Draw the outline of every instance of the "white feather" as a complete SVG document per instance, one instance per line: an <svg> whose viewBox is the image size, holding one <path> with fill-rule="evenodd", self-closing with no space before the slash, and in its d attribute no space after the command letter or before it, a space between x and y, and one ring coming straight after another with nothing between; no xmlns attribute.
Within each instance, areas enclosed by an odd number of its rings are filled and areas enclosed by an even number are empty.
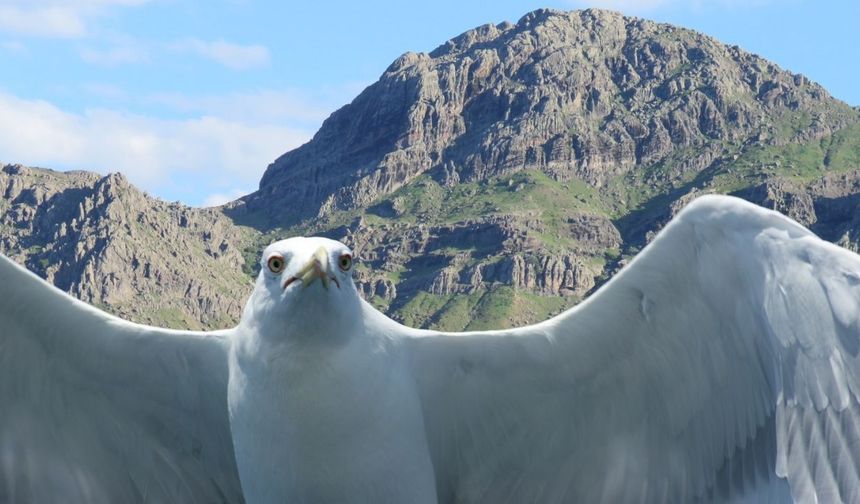
<svg viewBox="0 0 860 504"><path fill-rule="evenodd" d="M455 334L411 329L392 321L359 299L349 273L335 270L345 246L325 239L293 239L271 245L263 255L282 254L286 270L275 275L263 269L237 329L209 335L148 328L120 321L59 293L6 259L0 259L0 493L0 501L238 501L233 451L226 432L227 401L239 474L247 502L442 502L446 503L593 502L859 502L860 485L860 257L819 239L794 221L734 198L704 196L687 207L630 265L580 306L540 324L509 330ZM304 281L321 272L331 272L331 286L283 286L298 271ZM327 256L331 263L308 268L308 260Z"/></svg>
<svg viewBox="0 0 860 504"><path fill-rule="evenodd" d="M558 317L536 325L504 331L455 334L422 332L409 339L411 364L420 392L440 498L447 502L766 502L856 502L858 491L858 387L860 336L860 257L820 240L795 222L775 213L730 197L703 197L691 204L622 272L585 302Z"/></svg>
<svg viewBox="0 0 860 504"><path fill-rule="evenodd" d="M67 296L8 259L0 255L0 502L25 503L240 502L241 496L230 435L226 401L229 332L198 333L168 330L128 323Z"/></svg>

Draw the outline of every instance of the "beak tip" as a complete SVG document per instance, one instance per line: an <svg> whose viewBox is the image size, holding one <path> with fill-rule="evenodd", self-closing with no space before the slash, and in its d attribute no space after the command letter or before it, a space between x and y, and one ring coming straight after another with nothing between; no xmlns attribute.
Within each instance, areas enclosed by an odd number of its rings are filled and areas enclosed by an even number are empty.
<svg viewBox="0 0 860 504"><path fill-rule="evenodd" d="M328 290L330 279L328 275L329 265L328 253L325 248L321 246L316 250L311 258L308 262L296 275L302 282L305 289L319 278L324 289Z"/></svg>

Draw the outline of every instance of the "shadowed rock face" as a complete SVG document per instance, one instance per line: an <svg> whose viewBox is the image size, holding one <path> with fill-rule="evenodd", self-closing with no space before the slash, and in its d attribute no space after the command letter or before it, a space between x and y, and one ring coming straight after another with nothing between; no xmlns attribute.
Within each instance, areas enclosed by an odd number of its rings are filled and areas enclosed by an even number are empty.
<svg viewBox="0 0 860 504"><path fill-rule="evenodd" d="M782 212L807 225L823 237L855 250L860 242L860 114L802 76L783 71L770 62L692 31L599 10L565 12L538 10L514 24L486 25L453 38L429 54L405 53L350 104L333 113L310 142L282 156L269 166L256 192L219 209L194 209L149 198L120 177L7 166L0 171L0 252L7 253L69 293L136 321L176 327L223 327L237 321L261 249L270 241L299 234L321 234L351 245L358 259L354 278L362 295L394 318L412 325L457 330L507 326L538 321L576 303L618 270L684 205L704 192L731 193Z"/></svg>
<svg viewBox="0 0 860 504"><path fill-rule="evenodd" d="M822 137L856 120L856 114L804 77L786 72L761 58L692 31L599 10L565 12L542 10L525 15L517 24L486 25L452 39L429 54L405 53L353 102L334 113L309 143L280 157L265 171L259 191L243 199L251 213L264 213L266 224L279 226L339 210L365 207L426 172L446 185L479 180L527 169L538 169L558 180L579 179L598 189L641 167L671 163L660 176L672 180L706 169L721 155L726 143L738 145L757 141L774 144ZM778 125L786 114L803 116L804 127L786 132Z"/></svg>

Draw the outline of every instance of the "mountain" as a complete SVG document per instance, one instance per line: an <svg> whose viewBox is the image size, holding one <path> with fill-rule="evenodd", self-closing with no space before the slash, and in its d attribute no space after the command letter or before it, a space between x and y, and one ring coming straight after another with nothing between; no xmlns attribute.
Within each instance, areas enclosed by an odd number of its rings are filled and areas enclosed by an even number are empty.
<svg viewBox="0 0 860 504"><path fill-rule="evenodd" d="M349 104L333 114L309 143L280 157L265 172L257 192L243 199L250 209L267 215L269 224L279 226L299 220L367 206L424 175L445 187L489 180L527 170L538 170L557 182L577 181L612 197L621 212L639 194L627 194L630 183L662 189L688 181L717 164L725 164L747 146L781 146L819 139L857 122L857 111L829 97L825 90L804 77L786 72L765 60L692 31L599 10L564 12L541 10L528 14L516 24L486 25L447 42L429 54L407 53L394 62L378 80Z"/></svg>
<svg viewBox="0 0 860 504"><path fill-rule="evenodd" d="M224 327L239 319L245 296L252 290L242 249L253 241L254 232L235 225L218 210L189 208L175 203L167 203L148 196L131 185L119 173L104 177L88 172L58 172L7 164L0 172L0 252L18 261L58 287L87 302L134 321L172 327L197 328Z"/></svg>
<svg viewBox="0 0 860 504"><path fill-rule="evenodd" d="M239 313L226 297L241 303L242 270L253 272L257 251L270 240L296 234L321 234L348 242L362 261L355 274L365 298L407 324L460 330L504 326L535 321L573 305L617 271L676 212L698 193L731 193L789 214L828 239L856 249L860 240L857 209L860 192L860 111L832 98L821 86L752 54L693 31L601 10L565 12L539 9L513 24L485 25L454 38L428 54L405 53L353 101L331 115L310 142L281 156L267 168L257 191L219 209L191 209L150 199L128 186L113 204L128 210L87 225L80 237L106 236L100 246L126 252L91 254L88 240L81 250L94 269L113 263L103 276L122 283L127 294L115 300L113 285L100 278L101 294L77 292L92 284L72 249L81 245L57 239L43 227L5 227L2 236L15 236L6 248L33 267L46 260L42 273L62 287L134 318L153 317L151 302L135 308L134 295L150 299L164 287L121 265L131 260L130 251L139 249L169 265L173 280L164 298L173 326L192 320L211 328ZM105 181L90 174L85 190L80 174L50 175L79 191L92 191ZM174 256L161 251L164 236L153 230L167 229ZM197 304L197 290L182 288L194 279L209 301ZM54 229L75 215L54 210ZM128 236L129 219L149 231ZM6 175L26 187L33 182L19 174ZM203 238L212 226L221 230L217 238ZM5 194L3 205L23 205ZM44 202L30 204L28 211L38 213ZM183 214L193 225L179 226ZM141 224L138 207L149 217Z"/></svg>

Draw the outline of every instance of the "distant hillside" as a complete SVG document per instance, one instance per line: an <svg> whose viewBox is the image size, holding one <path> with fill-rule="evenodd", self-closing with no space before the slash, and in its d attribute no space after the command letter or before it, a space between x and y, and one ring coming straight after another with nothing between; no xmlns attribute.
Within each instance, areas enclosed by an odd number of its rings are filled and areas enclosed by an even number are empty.
<svg viewBox="0 0 860 504"><path fill-rule="evenodd" d="M236 226L218 210L194 209L153 199L132 186L120 175L101 176L86 172L60 172L9 165L0 169L0 251L25 265L60 288L83 300L134 321L183 328L209 328L230 326L238 319L251 283L242 253L257 235L253 231Z"/></svg>
<svg viewBox="0 0 860 504"><path fill-rule="evenodd" d="M860 114L800 74L792 74L763 59L693 31L600 10L565 12L540 10L526 15L516 24L485 25L454 38L428 54L405 53L351 103L332 114L310 142L283 155L268 167L257 191L218 210L195 210L151 200L124 183L114 205L127 210L100 217L80 230L80 238L64 241L47 231L78 215L72 205L66 214L56 209L47 224L30 230L5 212L42 212L49 199L29 204L6 192L0 206L4 213L3 247L58 283L61 287L142 321L146 317L179 326L191 319L209 327L234 319L241 296L247 279L240 270L252 271L258 249L269 240L295 234L323 234L348 242L362 259L356 277L365 296L392 316L413 325L453 329L498 327L535 321L574 304L617 271L687 201L705 192L731 193L790 214L826 238L857 249L860 230ZM130 260L131 249L147 249L171 266L170 290L118 265ZM107 183L90 174L50 174L70 200ZM35 183L27 170L7 168L0 189L13 182L25 188ZM93 286L82 264L115 265L97 281L102 293L83 292ZM156 317L149 302L135 308L134 297L158 299L175 312ZM207 302L197 303L198 291L181 288L194 278ZM104 277L122 283L125 295L113 298L114 287ZM89 253L100 247L126 254ZM65 257L89 256L89 263ZM218 238L203 236L212 227ZM191 224L179 225L184 214Z"/></svg>

